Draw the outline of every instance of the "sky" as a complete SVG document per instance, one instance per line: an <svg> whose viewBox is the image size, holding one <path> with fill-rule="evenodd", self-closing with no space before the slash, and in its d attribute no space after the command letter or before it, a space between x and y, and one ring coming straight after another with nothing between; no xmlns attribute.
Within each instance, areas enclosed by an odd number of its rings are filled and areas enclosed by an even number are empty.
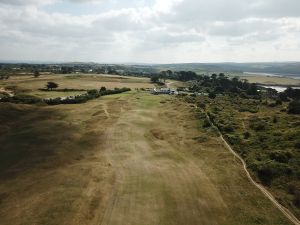
<svg viewBox="0 0 300 225"><path fill-rule="evenodd" d="M265 62L288 61L300 61L300 0L0 0L0 60L36 61L53 62L88 62L111 63L179 63L212 62Z"/></svg>

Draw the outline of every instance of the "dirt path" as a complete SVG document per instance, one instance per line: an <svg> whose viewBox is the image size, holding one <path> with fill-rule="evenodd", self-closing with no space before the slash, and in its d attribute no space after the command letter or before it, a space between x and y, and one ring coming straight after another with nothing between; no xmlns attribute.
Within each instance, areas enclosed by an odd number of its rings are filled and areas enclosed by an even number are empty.
<svg viewBox="0 0 300 225"><path fill-rule="evenodd" d="M300 221L286 208L280 204L268 190L261 185L254 181L249 172L247 169L247 166L245 162L231 147L227 142L221 134L221 138L225 144L225 146L229 149L231 153L241 161L243 165L243 168L245 172L251 183L259 189L275 206L289 219L292 223L296 225L300 225Z"/></svg>
<svg viewBox="0 0 300 225"><path fill-rule="evenodd" d="M146 97L150 99L131 98L127 100L127 104L131 104L132 108L128 111L120 110L123 112L116 123L107 130L106 139L106 155L116 174L114 188L104 215L98 224L105 225L151 225L182 224L188 225L205 224L210 225L217 224L242 224L237 220L233 223L234 217L230 211L231 206L223 199L221 187L217 187L203 169L203 164L194 155L187 151L191 146L184 140L189 140L191 133L185 128L184 115L180 118L170 119L172 115L168 115L170 104L160 104L159 100ZM278 222L267 222L264 224L289 224ZM253 224L249 219L245 219L245 224Z"/></svg>
<svg viewBox="0 0 300 225"><path fill-rule="evenodd" d="M238 153L236 153L224 138L222 134L219 131L220 137L224 143L227 149L241 162L243 166L243 170L245 171L246 175L252 184L262 192L283 214L287 218L294 224L296 225L300 225L300 221L295 217L293 213L279 203L275 198L266 188L254 181L247 168L247 165L245 161L240 157ZM211 121L209 116L206 114L207 119L208 119L213 126L215 125L211 122ZM243 125L245 129L245 125L243 121Z"/></svg>

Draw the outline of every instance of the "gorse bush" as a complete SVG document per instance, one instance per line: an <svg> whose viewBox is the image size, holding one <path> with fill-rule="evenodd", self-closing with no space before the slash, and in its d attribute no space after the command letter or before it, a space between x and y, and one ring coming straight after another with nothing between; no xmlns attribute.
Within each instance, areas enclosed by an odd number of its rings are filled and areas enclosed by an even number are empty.
<svg viewBox="0 0 300 225"><path fill-rule="evenodd" d="M288 109L288 113L291 114L300 114L300 101L293 101L289 103Z"/></svg>
<svg viewBox="0 0 300 225"><path fill-rule="evenodd" d="M94 89L95 90L90 90L85 94L77 96L64 98L59 98L43 100L49 105L68 104L77 104L84 103L90 100L98 98L102 96L117 94L129 91L132 89L128 88L124 88L111 90L105 90L103 88L99 91Z"/></svg>
<svg viewBox="0 0 300 225"><path fill-rule="evenodd" d="M249 121L249 127L254 130L257 131L264 131L266 129L266 125L265 121L264 121L261 119L255 116L253 117L251 117Z"/></svg>
<svg viewBox="0 0 300 225"><path fill-rule="evenodd" d="M0 102L8 102L18 104L33 104L42 103L42 99L39 98L34 96L22 94L18 95L17 95L10 97L11 96L2 97L4 98L0 99Z"/></svg>
<svg viewBox="0 0 300 225"><path fill-rule="evenodd" d="M120 89L116 89L112 90L102 89L100 91L96 90L91 90L87 91L87 93L82 95L74 96L63 98L57 97L59 98L47 99L42 99L34 96L21 94L20 95L16 95L12 97L8 96L4 96L4 97L0 99L0 102L7 102L19 104L34 104L43 103L43 102L49 105L70 104L77 104L84 103L90 100L98 98L102 96L108 95L117 94L125 92L132 90L128 88L122 88Z"/></svg>

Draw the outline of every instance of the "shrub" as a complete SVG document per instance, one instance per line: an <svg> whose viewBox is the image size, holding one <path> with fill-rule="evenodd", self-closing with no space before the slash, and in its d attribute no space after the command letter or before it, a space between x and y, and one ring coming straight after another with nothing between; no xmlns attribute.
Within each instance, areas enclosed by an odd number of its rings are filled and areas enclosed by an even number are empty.
<svg viewBox="0 0 300 225"><path fill-rule="evenodd" d="M246 132L242 135L244 135L244 139L249 139L251 135L249 132Z"/></svg>
<svg viewBox="0 0 300 225"><path fill-rule="evenodd" d="M296 207L300 208L300 191L298 190L296 190L294 196L293 203Z"/></svg>
<svg viewBox="0 0 300 225"><path fill-rule="evenodd" d="M103 86L100 88L100 92L108 90L106 88L106 87Z"/></svg>
<svg viewBox="0 0 300 225"><path fill-rule="evenodd" d="M19 104L35 104L43 102L41 101L43 100L39 98L34 96L21 94L20 95L16 95L12 97L5 97L1 99L0 100L2 102L9 102Z"/></svg>
<svg viewBox="0 0 300 225"><path fill-rule="evenodd" d="M289 168L288 164L283 164L275 161L269 160L271 161L266 161L260 162L253 166L252 164L252 167L256 172L258 176L262 183L266 185L270 185L273 180L278 177L283 176L291 175L292 174L292 170Z"/></svg>
<svg viewBox="0 0 300 225"><path fill-rule="evenodd" d="M288 109L288 113L291 114L300 114L300 101L293 101L289 103Z"/></svg>
<svg viewBox="0 0 300 225"><path fill-rule="evenodd" d="M264 121L257 117L251 117L249 123L250 123L249 127L254 130L257 131L262 131L266 129L266 125Z"/></svg>
<svg viewBox="0 0 300 225"><path fill-rule="evenodd" d="M210 99L215 99L216 98L216 94L214 92L210 92L208 96Z"/></svg>
<svg viewBox="0 0 300 225"><path fill-rule="evenodd" d="M239 136L238 135L226 134L225 133L224 138L232 145L237 145L241 143L241 140Z"/></svg>
<svg viewBox="0 0 300 225"><path fill-rule="evenodd" d="M43 100L49 105L68 104L78 104L88 102L86 101L91 100L97 98L98 98L101 96L116 94L122 93L125 92L132 90L128 88L121 88L123 89L107 90L99 92L96 90L89 90L86 94L82 95L74 96L76 97L71 97L64 99L59 98Z"/></svg>
<svg viewBox="0 0 300 225"><path fill-rule="evenodd" d="M207 108L206 107L205 103L199 103L198 106L199 107L203 109Z"/></svg>
<svg viewBox="0 0 300 225"><path fill-rule="evenodd" d="M225 125L222 129L223 131L227 133L231 133L234 132L234 128L232 126L228 125L226 127Z"/></svg>
<svg viewBox="0 0 300 225"><path fill-rule="evenodd" d="M291 152L285 151L275 151L270 153L270 159L274 160L281 163L288 163L289 161L292 157L292 156Z"/></svg>
<svg viewBox="0 0 300 225"><path fill-rule="evenodd" d="M300 141L298 142L296 142L294 146L296 149L300 149Z"/></svg>
<svg viewBox="0 0 300 225"><path fill-rule="evenodd" d="M211 127L211 123L208 121L209 120L205 118L203 122L203 123L202 127L205 128Z"/></svg>

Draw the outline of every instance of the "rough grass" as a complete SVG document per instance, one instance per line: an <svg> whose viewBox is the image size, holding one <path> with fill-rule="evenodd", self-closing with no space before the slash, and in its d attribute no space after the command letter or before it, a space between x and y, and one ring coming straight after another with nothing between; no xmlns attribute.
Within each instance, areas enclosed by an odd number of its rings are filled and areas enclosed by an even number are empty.
<svg viewBox="0 0 300 225"><path fill-rule="evenodd" d="M152 224L192 225L197 224L251 225L256 224L289 224L264 196L250 185L239 163L232 156L217 137L199 125L199 118L194 108L178 99L168 96L155 96L135 91L113 96L108 96L80 105L68 105L48 107L0 104L1 147L0 156L1 161L0 203L0 216L2 225L35 224L129 224L133 225Z"/></svg>
<svg viewBox="0 0 300 225"><path fill-rule="evenodd" d="M219 97L213 101L202 98L200 101L207 101L206 105L210 115L214 122L224 135L227 140L233 147L246 161L250 170L256 175L258 181L269 187L275 196L280 202L293 211L296 215L300 216L300 208L295 204L299 195L297 191L291 191L291 189L295 190L299 189L300 185L299 177L300 171L299 163L300 159L299 149L296 148L300 135L300 128L298 124L300 121L300 117L296 115L291 115L282 110L288 106L286 104L270 107L267 103L256 100L226 97Z"/></svg>
<svg viewBox="0 0 300 225"><path fill-rule="evenodd" d="M43 75L38 78L34 78L31 76L12 76L9 80L0 82L0 86L4 87L17 86L19 90L27 91L28 92L32 92L36 94L40 94L41 93L36 91L41 88L44 88L46 83L50 81L58 83L60 89L68 88L77 89L99 89L103 86L109 89L120 88L126 87L131 89L140 88L149 88L154 87L148 78L123 77L119 76L110 76L97 74L93 75L58 75Z"/></svg>
<svg viewBox="0 0 300 225"><path fill-rule="evenodd" d="M251 83L259 83L267 85L295 85L299 86L300 84L299 80L291 78L284 77L266 76L256 75L258 76L253 75L249 76L241 75L241 79L246 79Z"/></svg>

